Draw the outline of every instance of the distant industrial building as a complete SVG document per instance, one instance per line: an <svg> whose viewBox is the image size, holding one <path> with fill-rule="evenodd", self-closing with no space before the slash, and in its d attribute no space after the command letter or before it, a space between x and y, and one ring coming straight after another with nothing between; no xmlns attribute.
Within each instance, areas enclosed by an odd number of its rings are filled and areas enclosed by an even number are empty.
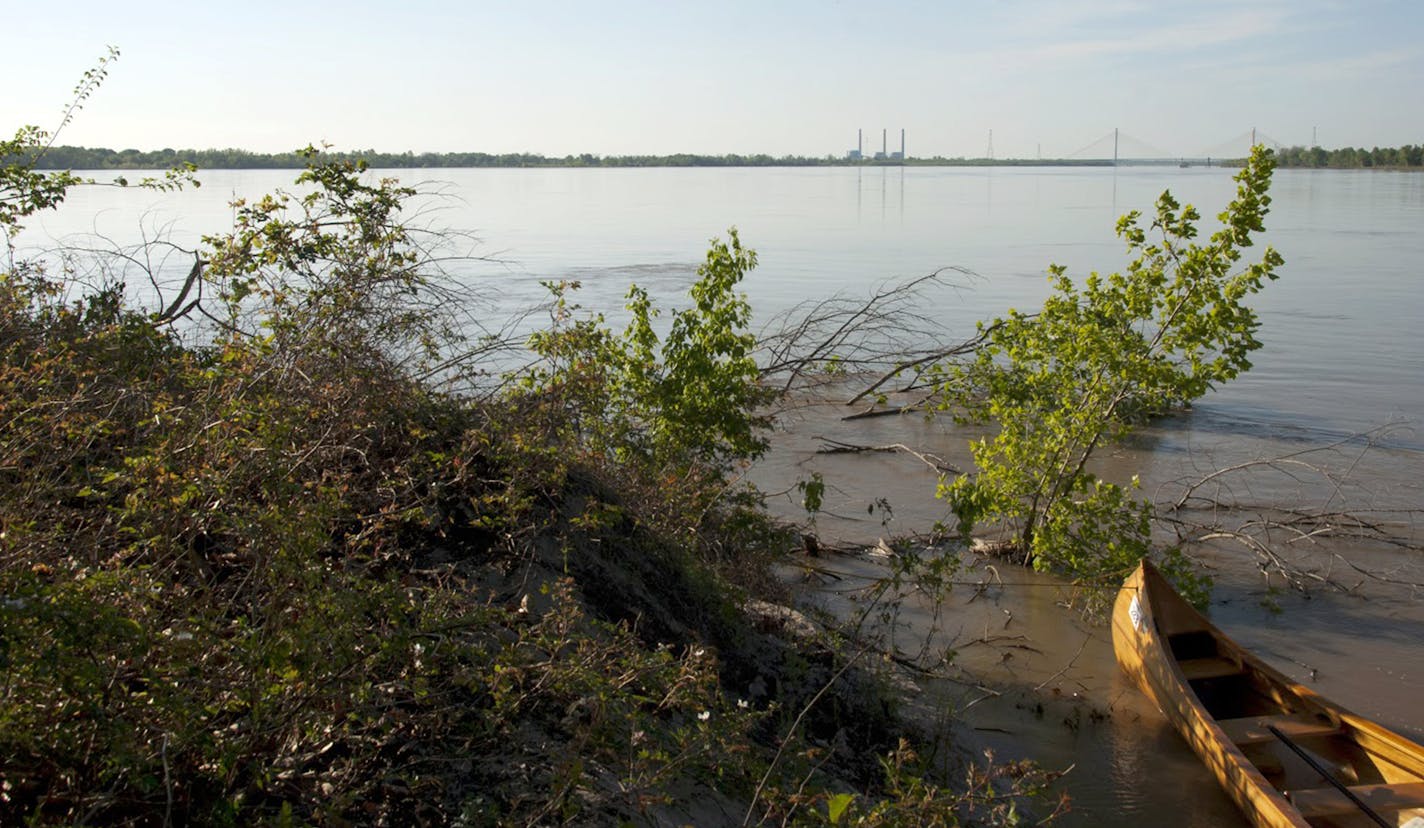
<svg viewBox="0 0 1424 828"><path fill-rule="evenodd" d="M892 153L888 151L888 130L882 128L882 150L875 153L872 160L879 161L904 161L907 157L905 146L906 134L902 127L901 134L901 147L899 151ZM853 162L865 160L863 145L863 130L857 130L857 147L846 152L846 159Z"/></svg>

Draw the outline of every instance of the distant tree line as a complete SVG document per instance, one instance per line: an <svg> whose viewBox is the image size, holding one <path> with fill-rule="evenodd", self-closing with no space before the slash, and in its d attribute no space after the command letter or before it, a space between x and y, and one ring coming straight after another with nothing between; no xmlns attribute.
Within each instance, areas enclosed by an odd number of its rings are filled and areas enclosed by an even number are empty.
<svg viewBox="0 0 1424 828"><path fill-rule="evenodd" d="M1317 146L1308 148L1298 146L1276 150L1278 165L1282 167L1307 168L1424 168L1424 145L1406 145L1395 148L1375 147L1371 149L1347 147L1338 149L1327 149Z"/></svg>
<svg viewBox="0 0 1424 828"><path fill-rule="evenodd" d="M601 156L587 153L554 157L531 153L436 152L398 153L359 150L350 152L333 152L326 154L337 161L364 160L372 167L385 168L565 167L707 166L712 167L749 166L810 166L844 162L837 159L759 154L701 155L697 154ZM167 148L151 151L57 146L49 149L36 164L37 168L53 170L66 169L104 170L111 169L164 169L187 163L206 169L302 169L307 159L299 152L262 153L233 148L200 150Z"/></svg>
<svg viewBox="0 0 1424 828"><path fill-rule="evenodd" d="M560 156L548 156L532 153L436 152L411 152L395 153L359 150L323 154L337 161L364 161L374 168L517 168L540 167L777 167L834 166L1025 166L1048 165L1096 166L1110 163L1102 160L1058 159L1042 160L971 158L850 159L831 155L816 157L788 155L743 154L597 155L588 153ZM302 169L307 162L302 152L260 153L235 148L198 150L167 148L151 151L63 146L54 146L32 165L42 170L134 170L169 169L190 163L201 169ZM0 158L0 163L12 160Z"/></svg>
<svg viewBox="0 0 1424 828"><path fill-rule="evenodd" d="M534 153L437 152L397 153L359 150L325 154L336 161L364 161L377 168L667 167L934 166L1101 166L1112 162L1100 159L1008 159L935 157L850 160L843 156L812 157L791 155L743 154L598 155L588 153L551 157ZM190 163L202 169L302 169L307 161L300 152L262 153L235 148L198 150L166 148L152 151L56 146L46 151L33 168L47 170L134 170L169 169ZM1278 166L1292 168L1418 168L1424 165L1424 145L1407 145L1396 148L1353 148L1289 147L1276 150ZM1241 162L1222 161L1232 167ZM0 164L12 160L0 158Z"/></svg>

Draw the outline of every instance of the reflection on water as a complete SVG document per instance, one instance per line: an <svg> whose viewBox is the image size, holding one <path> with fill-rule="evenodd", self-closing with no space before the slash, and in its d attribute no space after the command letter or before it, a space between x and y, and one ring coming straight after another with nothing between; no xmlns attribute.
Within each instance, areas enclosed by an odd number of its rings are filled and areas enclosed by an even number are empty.
<svg viewBox="0 0 1424 828"><path fill-rule="evenodd" d="M472 252L499 258L498 262L449 262L454 275L495 296L503 309L522 309L546 299L540 280L588 278L608 287L586 295L584 305L596 311L619 311L629 281L647 282L654 300L665 306L683 303L694 271L681 265L700 260L709 239L735 225L761 262L745 286L761 321L802 301L844 291L860 296L874 284L924 275L950 265L968 268L982 277L934 298L930 312L952 332L969 335L976 321L1040 303L1048 288L1045 272L1050 263L1063 264L1075 278L1125 267L1124 245L1113 232L1120 211L1149 210L1162 189L1202 209L1204 234L1213 230L1214 216L1234 192L1230 171L1213 168L857 168L401 170L404 182L440 181L444 194L429 199L417 221L473 232L483 243ZM1424 422L1424 327L1417 324L1424 286L1424 176L1381 172L1277 171L1266 239L1287 261L1280 278L1252 300L1261 313L1263 350L1254 355L1255 369L1211 396L1209 404L1226 417L1253 411L1274 427L1306 426L1337 435L1363 431L1392 420ZM205 171L202 189L166 194L119 188L77 189L60 211L38 216L19 240L22 247L45 247L51 238L98 233L125 245L162 229L183 245L231 225L230 200L291 186L291 171ZM187 274L181 257L172 263L175 279Z"/></svg>

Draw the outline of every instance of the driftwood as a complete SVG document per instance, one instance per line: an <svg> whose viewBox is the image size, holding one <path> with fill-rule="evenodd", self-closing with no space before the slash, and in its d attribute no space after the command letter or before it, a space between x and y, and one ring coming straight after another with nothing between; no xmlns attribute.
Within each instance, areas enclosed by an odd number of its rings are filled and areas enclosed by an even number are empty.
<svg viewBox="0 0 1424 828"><path fill-rule="evenodd" d="M822 454L872 453L879 452L887 453L900 452L911 455L940 474L963 474L960 470L936 455L920 452L900 443L877 446L855 444L823 437L823 444L817 453Z"/></svg>
<svg viewBox="0 0 1424 828"><path fill-rule="evenodd" d="M902 405L885 408L879 408L874 405L862 411L842 416L841 420L845 422L887 416L896 416L928 410L929 396L927 395L919 400Z"/></svg>
<svg viewBox="0 0 1424 828"><path fill-rule="evenodd" d="M1174 532L1182 548L1226 541L1244 548L1254 556L1264 577L1279 576L1299 592L1314 584L1352 593L1368 581L1424 590L1424 581L1362 566L1331 548L1340 542L1424 553L1416 527L1424 511L1417 508L1352 508L1347 490L1350 474L1366 453L1374 449L1393 429L1387 426L1330 443L1274 457L1251 460L1216 469L1182 484L1182 490L1158 511L1156 521ZM1237 496L1237 490L1252 492L1252 475L1271 474L1299 481L1318 480L1328 493L1318 505L1263 503ZM1289 553L1306 549L1306 563ZM1341 572L1349 576L1351 583L1341 578Z"/></svg>

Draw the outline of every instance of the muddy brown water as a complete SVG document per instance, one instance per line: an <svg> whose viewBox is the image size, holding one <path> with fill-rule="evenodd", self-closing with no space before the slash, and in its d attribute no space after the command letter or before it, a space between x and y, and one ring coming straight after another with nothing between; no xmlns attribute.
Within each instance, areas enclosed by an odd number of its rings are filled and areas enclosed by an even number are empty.
<svg viewBox="0 0 1424 828"><path fill-rule="evenodd" d="M993 558L964 554L954 588L938 597L909 593L890 622L878 626L903 656L931 663L950 651L952 660L921 684L911 708L929 721L952 721L957 734L1002 758L1032 758L1048 768L1068 771L1059 783L1073 800L1065 825L1232 826L1247 823L1151 702L1119 675L1107 625L1078 611L1086 595L1057 578ZM1321 540L1297 550L1280 535L1283 558L1335 578L1354 590L1348 593L1314 582L1305 593L1262 576L1255 555L1239 546L1221 545L1195 551L1216 579L1209 615L1229 634L1296 681L1417 740L1424 739L1424 591L1367 579L1335 555L1396 580L1424 583L1424 562L1418 554ZM800 585L802 599L847 619L865 611L868 587L890 571L886 560L872 549L878 538L928 533L935 522L950 520L944 504L933 497L939 473L905 450L822 454L831 441L882 448L898 444L960 469L968 466L968 430L915 414L844 421L845 406L823 405L799 409L751 476L773 496L772 507L788 518L806 520L794 484L819 471L827 485L826 502L813 528L823 541L852 552L805 560L785 574ZM1190 416L1161 424L1131 446L1113 449L1097 469L1105 475L1142 474L1144 490L1168 494L1181 478L1204 475L1206 466L1300 449L1288 439L1266 435L1204 455L1184 448L1203 436ZM1410 457L1352 450L1312 460L1322 466L1366 467L1376 483L1369 493L1334 491L1342 508L1362 500L1378 508L1382 478L1407 474ZM1231 484L1249 491L1252 503L1317 501L1331 496L1339 480L1267 475ZM1417 529L1405 523L1395 527L1402 537L1418 542Z"/></svg>

